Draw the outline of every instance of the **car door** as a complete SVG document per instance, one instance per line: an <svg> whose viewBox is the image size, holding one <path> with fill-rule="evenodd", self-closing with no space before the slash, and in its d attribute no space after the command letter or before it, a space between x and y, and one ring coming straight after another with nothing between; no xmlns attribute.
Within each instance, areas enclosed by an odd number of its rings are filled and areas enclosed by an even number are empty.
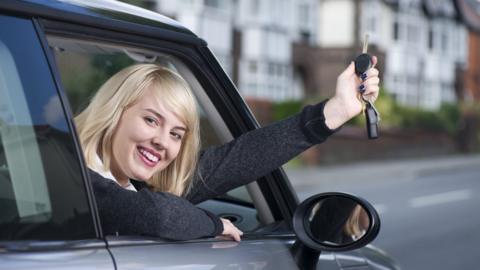
<svg viewBox="0 0 480 270"><path fill-rule="evenodd" d="M36 21L27 16L15 17L0 10L0 253L0 269L81 269L85 268L114 269L113 261L101 236L96 215L92 210L93 202L87 192L88 186L84 180L79 160L78 150L72 136L72 130L52 76L51 70L41 45Z"/></svg>
<svg viewBox="0 0 480 270"><path fill-rule="evenodd" d="M232 103L221 80L228 80L218 64L214 63L217 70L212 70L208 61L215 61L214 57L208 59L197 49L203 42L198 39L193 39L189 42L182 41L172 42L172 35L165 40L132 35L120 32L100 30L93 27L66 25L60 22L50 21L43 21L51 53L54 57L61 84L69 101L72 114L80 112L93 94L106 79L125 66L138 62L153 62L175 70L184 77L194 91L201 111L202 145L206 147L227 142L255 125L251 118L245 118L245 113L249 114L242 100L234 88L237 104ZM106 235L109 248L119 268L142 269L151 267L158 268L199 269L203 268L226 269L292 269L297 268L289 249L295 237L285 218L293 211L287 207L280 186L273 184L273 175L268 178L236 189L218 198L203 203L199 206L207 209L222 217L231 219L245 234L242 242L238 243L228 240L213 238L174 242L163 239L132 235ZM323 265L324 269L337 269L334 257L326 253ZM237 110L236 106L244 109L240 114Z"/></svg>
<svg viewBox="0 0 480 270"><path fill-rule="evenodd" d="M258 126L245 103L204 42L177 24L156 14L155 21L123 11L107 8L111 6L121 7L116 2L80 1L6 1L0 2L1 29L2 41L6 48L1 51L3 72L2 97L7 97L0 107L0 128L5 128L0 153L2 216L6 219L0 224L4 238L0 238L0 268L12 269L19 268L96 268L100 269L123 268L142 269L146 268L203 269L292 269L296 267L290 251L296 238L290 225L293 212L297 205L297 199L282 170L276 170L257 181L198 205L230 220L246 233L241 243L212 238L184 241L173 241L136 235L103 235L80 149L74 130L72 116L81 111L101 83L122 67L138 62L155 62L175 70L184 77L194 90L201 109L204 146L226 142ZM338 254L323 252L317 269L365 269L367 265L361 252ZM13 145L22 150L22 157L11 151ZM93 8L83 8L96 2L100 5ZM9 17L5 14L16 14L24 19ZM15 124L19 118L22 125ZM14 70L11 63L18 65Z"/></svg>

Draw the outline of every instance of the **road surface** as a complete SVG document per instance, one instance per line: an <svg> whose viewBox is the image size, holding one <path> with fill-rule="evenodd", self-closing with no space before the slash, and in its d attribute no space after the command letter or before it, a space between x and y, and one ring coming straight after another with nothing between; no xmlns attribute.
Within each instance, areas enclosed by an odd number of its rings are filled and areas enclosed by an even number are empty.
<svg viewBox="0 0 480 270"><path fill-rule="evenodd" d="M329 191L341 191L355 194L364 198L371 202L380 214L382 227L379 235L373 244L381 248L395 258L402 268L410 270L421 269L451 270L456 269L480 269L480 190L480 155L472 155L422 159L359 163L341 166L335 166L301 169L285 169L301 200L313 194Z"/></svg>

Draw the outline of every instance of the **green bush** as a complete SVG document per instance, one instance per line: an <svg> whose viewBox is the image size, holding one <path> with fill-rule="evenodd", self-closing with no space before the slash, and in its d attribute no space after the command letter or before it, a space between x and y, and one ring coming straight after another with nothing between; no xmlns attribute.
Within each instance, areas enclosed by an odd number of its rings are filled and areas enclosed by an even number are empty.
<svg viewBox="0 0 480 270"><path fill-rule="evenodd" d="M441 106L440 110L440 114L445 123L445 126L448 132L451 134L458 130L460 121L461 121L462 117L462 113L461 106L458 104L448 104L446 103Z"/></svg>
<svg viewBox="0 0 480 270"><path fill-rule="evenodd" d="M382 128L411 129L439 132L446 132L452 136L457 132L462 115L461 107L457 104L442 104L438 110L428 110L400 105L394 99L385 89L381 89L377 100L374 105L380 113L380 124ZM315 100L302 101L300 100L291 100L272 104L272 112L273 121L284 119L300 111L305 104L312 104L317 103L323 99L317 99ZM349 121L349 125L365 127L365 119L364 114L361 114Z"/></svg>
<svg viewBox="0 0 480 270"><path fill-rule="evenodd" d="M444 131L452 135L457 131L462 114L459 104L443 104L439 109L434 111L410 107L398 104L393 98L385 89L381 89L379 96L375 104L375 106L380 113L380 124L382 128L420 129L418 130L435 131L440 132ZM362 127L365 126L365 119L364 114L360 114L349 122L349 124Z"/></svg>
<svg viewBox="0 0 480 270"><path fill-rule="evenodd" d="M273 121L278 121L289 117L297 113L301 110L303 106L303 102L300 100L288 100L288 101L273 103L272 106L273 113L272 114Z"/></svg>
<svg viewBox="0 0 480 270"><path fill-rule="evenodd" d="M376 107L380 114L380 120L382 127L399 127L402 120L402 116L398 112L398 105L395 101L391 95L390 95L382 88L379 93L379 96L375 103L375 107ZM365 118L363 113L350 120L349 124L357 126L365 126Z"/></svg>
<svg viewBox="0 0 480 270"><path fill-rule="evenodd" d="M133 60L124 54L116 53L117 54L105 55L77 55L77 57L88 57L88 60L85 65L71 68L60 68L63 70L70 70L70 72L65 72L61 73L63 83L66 90L72 111L76 114L82 111L88 104L91 98L101 86L105 82L118 71L127 66L134 64Z"/></svg>
<svg viewBox="0 0 480 270"><path fill-rule="evenodd" d="M421 109L402 106L398 106L398 112L401 116L401 127L409 129L422 129L432 131L442 131L444 128L444 124L440 116L436 113L432 111L426 111Z"/></svg>

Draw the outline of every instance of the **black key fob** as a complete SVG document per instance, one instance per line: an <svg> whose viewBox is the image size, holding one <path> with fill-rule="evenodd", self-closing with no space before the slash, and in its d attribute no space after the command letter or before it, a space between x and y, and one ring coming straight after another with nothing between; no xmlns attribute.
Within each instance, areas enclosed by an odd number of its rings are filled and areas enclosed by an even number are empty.
<svg viewBox="0 0 480 270"><path fill-rule="evenodd" d="M355 71L358 76L359 76L364 73L370 68L372 67L372 59L370 55L365 53L364 53L360 55L355 59Z"/></svg>
<svg viewBox="0 0 480 270"><path fill-rule="evenodd" d="M376 139L379 137L378 130L378 121L379 121L377 113L374 109L370 103L366 103L365 113L366 119L366 126L369 140L370 139Z"/></svg>

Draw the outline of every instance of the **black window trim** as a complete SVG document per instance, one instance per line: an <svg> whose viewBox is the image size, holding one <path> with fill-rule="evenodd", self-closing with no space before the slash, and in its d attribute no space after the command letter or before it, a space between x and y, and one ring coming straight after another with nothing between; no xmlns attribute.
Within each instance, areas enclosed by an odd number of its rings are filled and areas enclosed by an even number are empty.
<svg viewBox="0 0 480 270"><path fill-rule="evenodd" d="M187 30L177 28L169 24L149 19L142 21L141 17L134 18L129 14L122 13L111 10L115 15L123 15L130 18L126 20L119 19L105 14L101 15L94 13L87 13L90 7L86 8L87 10L73 12L69 10L56 7L52 7L48 5L16 0L0 0L0 9L5 12L26 17L26 18L39 17L51 20L66 21L79 25L89 26L94 25L99 28L111 30L120 30L125 33L157 37L172 41L178 41L186 43L196 44L203 41ZM148 24L149 22L154 24L163 25L163 27L156 27ZM111 11L107 9L104 11Z"/></svg>

